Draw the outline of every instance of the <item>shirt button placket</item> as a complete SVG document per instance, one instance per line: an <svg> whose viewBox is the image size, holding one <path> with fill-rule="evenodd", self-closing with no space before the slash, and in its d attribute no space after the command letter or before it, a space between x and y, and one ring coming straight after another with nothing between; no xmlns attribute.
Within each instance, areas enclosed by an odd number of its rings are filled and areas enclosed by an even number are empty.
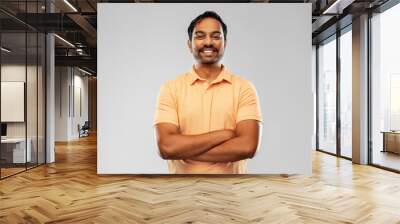
<svg viewBox="0 0 400 224"><path fill-rule="evenodd" d="M202 97L202 123L203 129L204 131L209 130L209 123L208 125L209 117L209 110L207 101L207 83L205 80L201 83Z"/></svg>
<svg viewBox="0 0 400 224"><path fill-rule="evenodd" d="M211 131L211 120L212 116L211 112L212 108L212 95L211 86L209 83L205 82L205 93L204 98L205 102L204 103L206 110L205 110L206 112L205 117L206 115L207 130L210 131Z"/></svg>

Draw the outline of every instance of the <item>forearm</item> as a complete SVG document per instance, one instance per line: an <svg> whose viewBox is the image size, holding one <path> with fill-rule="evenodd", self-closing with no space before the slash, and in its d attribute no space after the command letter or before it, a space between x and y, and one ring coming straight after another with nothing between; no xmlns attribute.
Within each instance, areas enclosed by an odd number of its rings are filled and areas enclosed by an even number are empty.
<svg viewBox="0 0 400 224"><path fill-rule="evenodd" d="M216 146L209 150L199 155L189 158L191 160L207 162L233 162L253 157L255 152L257 149L257 144L253 140L240 137L235 137L221 144Z"/></svg>
<svg viewBox="0 0 400 224"><path fill-rule="evenodd" d="M161 142L160 141L159 147L161 156L165 159L187 159L194 156L204 153L214 147L232 138L234 135L233 131L227 130L222 130L196 135L171 134Z"/></svg>

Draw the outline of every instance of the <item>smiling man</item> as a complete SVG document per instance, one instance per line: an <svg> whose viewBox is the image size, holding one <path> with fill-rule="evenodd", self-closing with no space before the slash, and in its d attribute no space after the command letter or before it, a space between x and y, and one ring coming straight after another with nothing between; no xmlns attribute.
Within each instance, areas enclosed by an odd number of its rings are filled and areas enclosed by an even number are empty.
<svg viewBox="0 0 400 224"><path fill-rule="evenodd" d="M162 85L158 98L154 123L160 156L168 161L169 173L184 174L198 173L205 174L239 174L246 173L246 160L254 157L261 139L261 124L262 118L256 90L250 82L232 73L220 62L224 54L227 41L227 27L219 15L211 11L206 11L191 22L188 28L188 47L197 62L189 71Z"/></svg>

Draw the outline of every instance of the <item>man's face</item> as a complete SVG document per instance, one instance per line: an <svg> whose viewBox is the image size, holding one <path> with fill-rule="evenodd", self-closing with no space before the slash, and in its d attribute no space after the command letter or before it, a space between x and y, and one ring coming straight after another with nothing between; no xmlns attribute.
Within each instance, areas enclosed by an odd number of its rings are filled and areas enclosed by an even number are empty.
<svg viewBox="0 0 400 224"><path fill-rule="evenodd" d="M192 40L188 40L188 46L191 52L196 60L199 64L213 64L217 63L222 59L224 52L225 47L225 43L223 31L222 27L218 20L211 18L205 18L197 23L193 31Z"/></svg>

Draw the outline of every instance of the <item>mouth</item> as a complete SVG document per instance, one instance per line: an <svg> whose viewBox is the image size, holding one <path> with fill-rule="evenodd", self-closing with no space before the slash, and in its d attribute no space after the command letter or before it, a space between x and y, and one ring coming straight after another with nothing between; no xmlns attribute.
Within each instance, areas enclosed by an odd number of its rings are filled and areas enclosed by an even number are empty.
<svg viewBox="0 0 400 224"><path fill-rule="evenodd" d="M206 56L212 56L217 53L216 49L204 49L200 50L200 53L204 54Z"/></svg>

